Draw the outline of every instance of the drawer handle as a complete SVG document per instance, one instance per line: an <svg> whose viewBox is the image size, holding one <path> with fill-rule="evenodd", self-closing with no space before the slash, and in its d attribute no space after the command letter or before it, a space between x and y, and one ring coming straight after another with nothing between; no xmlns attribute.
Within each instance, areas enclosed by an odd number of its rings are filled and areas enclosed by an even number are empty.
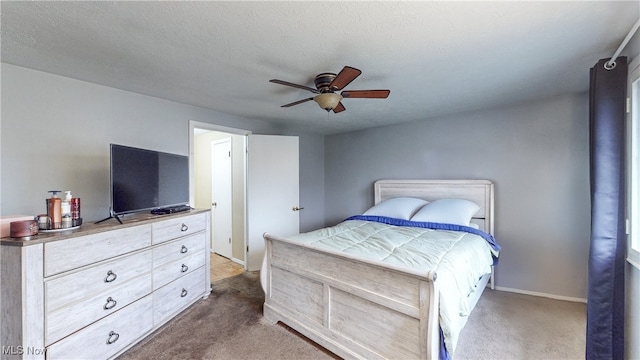
<svg viewBox="0 0 640 360"><path fill-rule="evenodd" d="M189 250L188 249L185 245L182 245L181 250L180 252L184 254L185 253Z"/></svg>
<svg viewBox="0 0 640 360"><path fill-rule="evenodd" d="M182 264L181 268L181 272L183 272L183 273L188 271L188 266L184 264Z"/></svg>
<svg viewBox="0 0 640 360"><path fill-rule="evenodd" d="M188 230L188 226L187 225L183 223L181 227L181 231L184 232Z"/></svg>
<svg viewBox="0 0 640 360"><path fill-rule="evenodd" d="M106 342L107 346L108 345L115 343L119 338L119 334L113 331L112 330L109 334L108 338Z"/></svg>
<svg viewBox="0 0 640 360"><path fill-rule="evenodd" d="M187 296L188 292L187 290L183 288L180 296L183 297Z"/></svg>
<svg viewBox="0 0 640 360"><path fill-rule="evenodd" d="M104 282L108 283L112 282L116 280L117 276L115 273L110 270L107 273L107 275L104 280Z"/></svg>
<svg viewBox="0 0 640 360"><path fill-rule="evenodd" d="M103 306L104 310L108 310L112 309L117 305L117 301L115 300L111 297L110 297L106 300L106 304Z"/></svg>

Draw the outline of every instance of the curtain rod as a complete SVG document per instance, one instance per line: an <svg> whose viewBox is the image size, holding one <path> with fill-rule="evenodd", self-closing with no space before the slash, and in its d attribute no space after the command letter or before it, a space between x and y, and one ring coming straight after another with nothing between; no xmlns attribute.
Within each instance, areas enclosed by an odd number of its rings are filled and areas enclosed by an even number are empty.
<svg viewBox="0 0 640 360"><path fill-rule="evenodd" d="M631 29L614 54L610 60L604 64L605 69L610 70L612 70L616 65L615 61L619 55L621 53L640 26L640 17L638 20Z"/></svg>

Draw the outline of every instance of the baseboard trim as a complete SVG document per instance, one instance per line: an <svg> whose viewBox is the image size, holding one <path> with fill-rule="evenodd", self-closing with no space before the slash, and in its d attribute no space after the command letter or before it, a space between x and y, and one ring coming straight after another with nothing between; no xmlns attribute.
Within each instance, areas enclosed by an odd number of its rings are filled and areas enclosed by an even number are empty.
<svg viewBox="0 0 640 360"><path fill-rule="evenodd" d="M517 293L521 294L548 298L552 299L559 300L574 302L587 303L587 299L581 298L563 296L551 294L530 291L518 289L503 287L499 286L495 286L495 290L507 292Z"/></svg>
<svg viewBox="0 0 640 360"><path fill-rule="evenodd" d="M240 265L245 266L245 262L242 260L238 259L234 257L233 256L230 260Z"/></svg>
<svg viewBox="0 0 640 360"><path fill-rule="evenodd" d="M226 258L229 260L240 265L245 266L245 262L242 260L238 259L234 257L230 257L232 258ZM225 257L216 253L215 252L212 248L210 251L211 254L216 254L225 258L227 257Z"/></svg>

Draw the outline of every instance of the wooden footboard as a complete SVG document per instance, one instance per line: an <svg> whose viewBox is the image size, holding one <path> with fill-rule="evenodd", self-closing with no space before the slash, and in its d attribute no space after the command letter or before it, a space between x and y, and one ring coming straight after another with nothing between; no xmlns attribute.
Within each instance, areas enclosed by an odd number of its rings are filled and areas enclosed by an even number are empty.
<svg viewBox="0 0 640 360"><path fill-rule="evenodd" d="M363 261L341 254L315 250L302 244L293 243L284 238L265 234L266 245L264 285L265 289L264 318L273 323L280 321L301 333L325 348L344 358L371 359L393 358L420 359L437 359L439 352L438 295L434 273L422 274L408 272L371 261Z"/></svg>

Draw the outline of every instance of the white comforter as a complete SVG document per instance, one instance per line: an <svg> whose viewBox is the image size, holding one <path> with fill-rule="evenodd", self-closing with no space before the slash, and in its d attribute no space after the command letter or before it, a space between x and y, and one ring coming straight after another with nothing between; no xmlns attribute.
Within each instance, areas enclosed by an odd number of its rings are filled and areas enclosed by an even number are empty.
<svg viewBox="0 0 640 360"><path fill-rule="evenodd" d="M428 272L432 270L436 271L440 295L440 325L444 334L445 344L449 353L453 354L458 340L458 336L471 310L467 305L467 298L475 289L475 284L481 276L491 272L493 250L483 238L478 235L457 231L434 230L422 228L396 226L360 220L348 220L335 226L293 236L289 239L320 248L343 252L352 256L375 260L398 267Z"/></svg>

